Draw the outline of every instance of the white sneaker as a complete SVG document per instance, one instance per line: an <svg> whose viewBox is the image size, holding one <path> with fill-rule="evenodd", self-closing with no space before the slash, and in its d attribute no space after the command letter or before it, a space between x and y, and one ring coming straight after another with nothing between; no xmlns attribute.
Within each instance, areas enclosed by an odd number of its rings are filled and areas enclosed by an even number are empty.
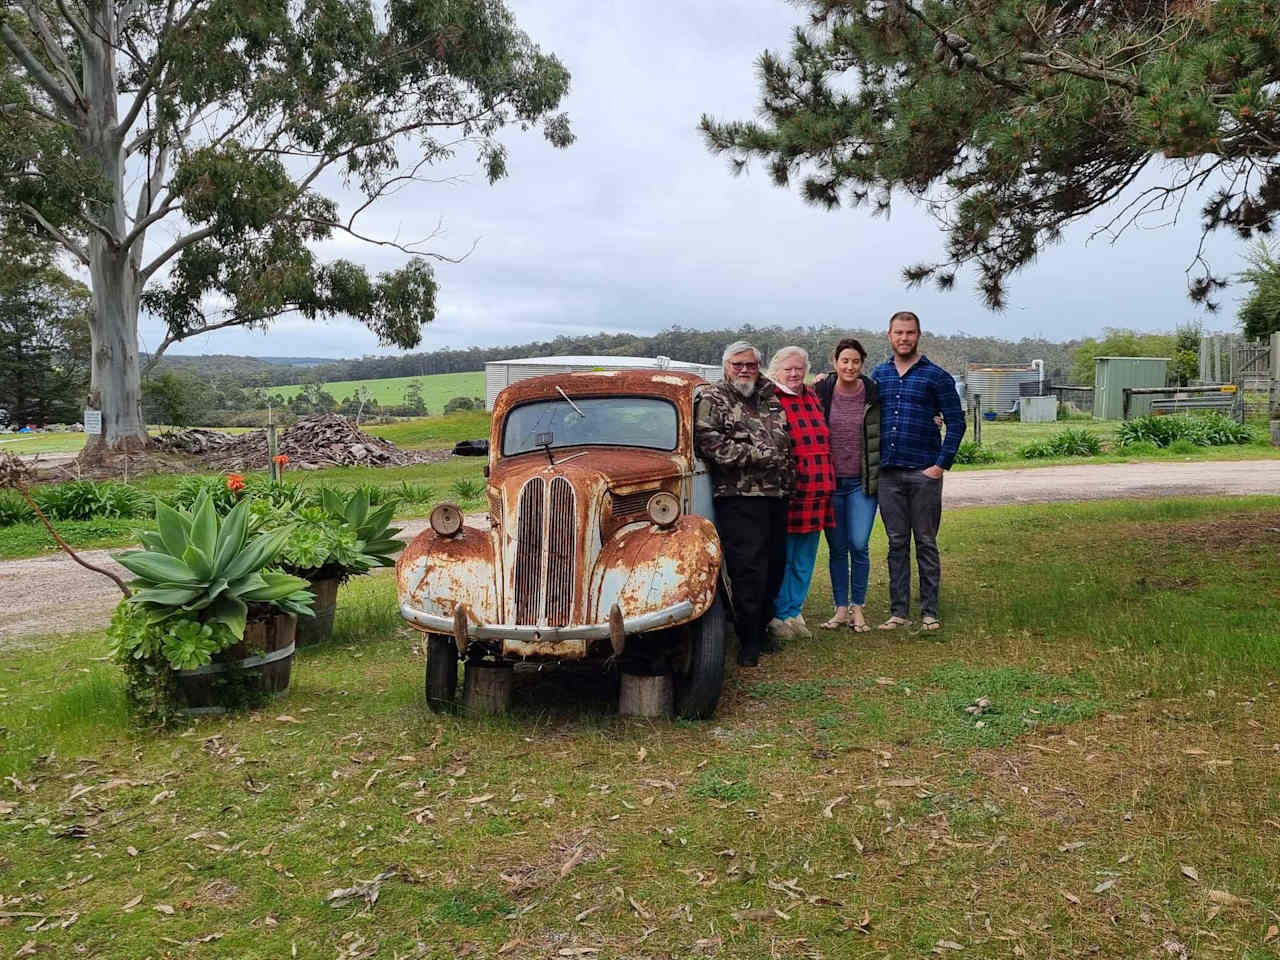
<svg viewBox="0 0 1280 960"><path fill-rule="evenodd" d="M801 614L783 621L790 627L793 636L806 639L812 639L812 634L804 620Z"/></svg>
<svg viewBox="0 0 1280 960"><path fill-rule="evenodd" d="M793 627L790 621L785 621L775 617L766 624L769 636L773 641L777 642L789 640L795 636Z"/></svg>

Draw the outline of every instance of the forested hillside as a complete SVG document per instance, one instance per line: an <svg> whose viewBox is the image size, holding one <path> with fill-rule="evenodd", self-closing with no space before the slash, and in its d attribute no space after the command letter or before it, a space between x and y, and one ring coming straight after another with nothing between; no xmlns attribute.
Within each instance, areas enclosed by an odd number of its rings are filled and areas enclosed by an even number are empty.
<svg viewBox="0 0 1280 960"><path fill-rule="evenodd" d="M888 356L884 332L828 327L750 327L705 331L672 327L655 335L602 334L586 337L559 337L554 340L494 348L472 348L343 360L317 360L213 356L205 357L164 356L154 372L179 371L228 380L246 387L278 386L306 382L350 381L482 370L485 362L514 357L566 355L666 356L679 360L719 364L724 346L737 339L750 339L768 355L781 346L797 343L810 351L816 369L827 369L829 348L843 335L859 336L874 363ZM1081 341L1057 343L1041 339L1008 340L964 335L932 336L925 328L924 350L931 360L956 373L962 373L966 361L1013 362L1044 359L1046 376L1063 383L1071 366L1071 353Z"/></svg>

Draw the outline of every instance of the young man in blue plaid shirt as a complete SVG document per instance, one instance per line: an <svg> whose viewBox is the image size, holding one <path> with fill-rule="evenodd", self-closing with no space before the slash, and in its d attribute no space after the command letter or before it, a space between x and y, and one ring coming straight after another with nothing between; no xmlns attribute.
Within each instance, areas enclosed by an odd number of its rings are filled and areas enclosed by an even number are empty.
<svg viewBox="0 0 1280 960"><path fill-rule="evenodd" d="M940 628L938 613L941 566L936 539L941 517L943 473L952 465L966 426L954 378L919 352L920 326L917 315L903 310L891 316L888 335L893 358L875 368L872 374L881 392L881 440L878 503L889 543L888 561L891 616L880 629L893 630L909 624L911 587L910 544L914 537L920 589L921 625L926 631ZM940 412L946 425L944 439L934 419Z"/></svg>

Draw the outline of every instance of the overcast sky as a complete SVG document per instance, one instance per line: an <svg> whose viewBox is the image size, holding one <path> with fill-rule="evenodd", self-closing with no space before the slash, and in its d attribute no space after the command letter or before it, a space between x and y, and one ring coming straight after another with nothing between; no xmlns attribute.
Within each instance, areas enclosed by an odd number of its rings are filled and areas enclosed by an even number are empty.
<svg viewBox="0 0 1280 960"><path fill-rule="evenodd" d="M451 257L475 250L460 264L439 263L438 318L424 330L422 350L517 344L567 333L654 332L675 324L696 329L749 324L882 326L894 309L915 309L928 331L1062 339L1099 334L1106 325L1161 331L1202 315L1187 300L1184 274L1197 242L1199 198L1192 198L1176 226L1156 217L1112 242L1088 234L1109 216L1076 228L1010 283L1010 308L999 314L984 309L971 273L961 273L953 293L904 288L901 266L939 257L944 239L932 221L903 197L887 222L861 209L828 211L808 206L794 193L774 187L759 164L738 178L704 148L696 126L703 111L722 119L750 119L759 98L754 62L763 49L785 50L801 11L782 0L629 4L596 0L507 0L518 21L543 49L557 54L573 74L567 108L578 142L564 151L551 148L538 133L507 132L510 176L490 187L470 156L461 155L435 175L461 175L457 183L420 186L375 209L364 230L399 238L425 235L440 221L443 231L433 248ZM284 318L266 334L228 329L183 343L170 352L345 357L387 352L356 322L317 324ZM379 249L344 240L321 251L388 270L404 260ZM1210 239L1207 252L1219 273L1239 271L1243 244L1224 234ZM1226 329L1233 325L1235 289L1207 327ZM143 349L161 340L159 324L143 318Z"/></svg>

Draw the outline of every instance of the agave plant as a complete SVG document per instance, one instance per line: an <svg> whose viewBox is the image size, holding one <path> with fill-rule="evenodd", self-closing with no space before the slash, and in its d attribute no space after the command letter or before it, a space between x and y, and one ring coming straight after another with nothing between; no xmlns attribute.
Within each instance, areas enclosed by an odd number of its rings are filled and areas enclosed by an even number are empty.
<svg viewBox="0 0 1280 960"><path fill-rule="evenodd" d="M268 604L289 612L310 614L312 597L305 580L267 568L275 561L291 532L287 526L248 538L249 501L242 501L221 518L207 493L200 494L190 513L158 503L156 515L157 530L140 535L146 550L123 552L116 559L136 576L132 601L146 611L154 623L176 616L210 625L223 624L237 639L243 639L249 603Z"/></svg>
<svg viewBox="0 0 1280 960"><path fill-rule="evenodd" d="M399 501L391 500L371 511L368 490L359 487L346 497L340 493L327 487L321 489L321 506L332 518L339 520L355 533L358 556L346 565L348 573L362 574L374 567L393 566L395 554L403 549L404 543L394 538L401 530L389 526Z"/></svg>

